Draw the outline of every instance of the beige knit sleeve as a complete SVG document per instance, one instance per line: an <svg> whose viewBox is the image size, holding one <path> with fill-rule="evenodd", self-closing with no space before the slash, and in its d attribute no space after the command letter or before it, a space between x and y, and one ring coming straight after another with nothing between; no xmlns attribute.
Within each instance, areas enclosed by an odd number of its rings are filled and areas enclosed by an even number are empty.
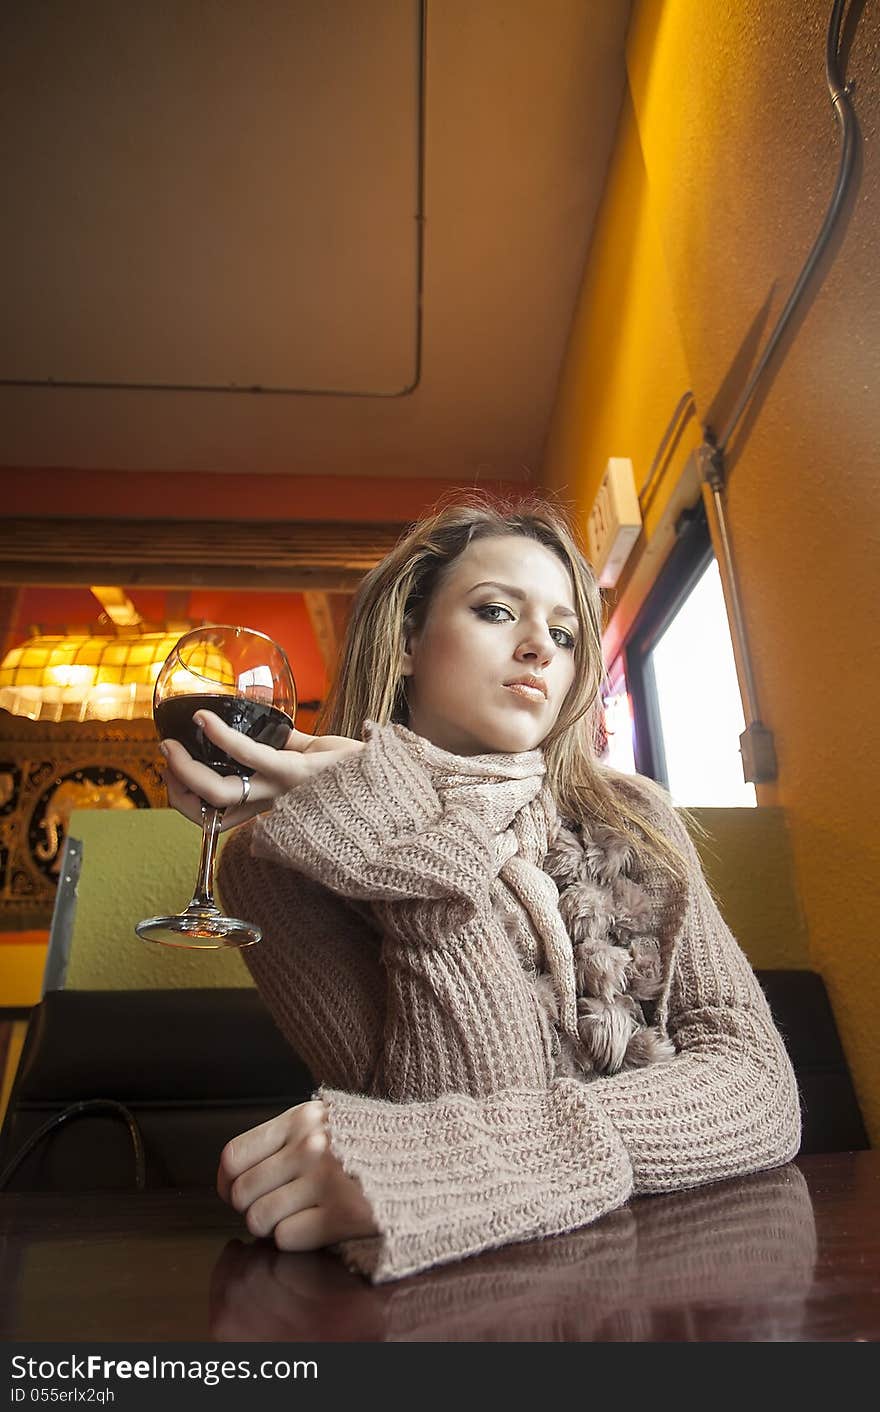
<svg viewBox="0 0 880 1412"><path fill-rule="evenodd" d="M449 927L442 902L429 908L424 904L411 910L404 904L377 908L383 927L382 957L386 978L386 1002L381 1057L367 1094L401 1103L459 1092L480 1096L513 1086L544 1087L554 1071L552 1029L532 979L525 971L502 927L486 908L464 925Z"/></svg>
<svg viewBox="0 0 880 1412"><path fill-rule="evenodd" d="M316 1023L307 1054L303 1048L306 1017L295 1018L303 1002L301 976L320 963L321 952L336 958L341 943L327 926L309 936L297 903L306 881L352 906L368 907L376 929L383 994L364 997L371 1019L353 1027L366 1060L362 1039L369 1031L371 1068L353 1088L398 1102L454 1091L485 1093L514 1084L545 1085L552 1071L552 1037L548 1020L502 926L493 916L489 893L495 853L490 822L467 801L442 799L412 737L402 738L393 726L371 727L364 747L283 796L251 829L250 866L242 853L236 872L237 895L264 929L264 941L245 957L269 1007L292 1042L311 1065L321 1028ZM316 1076L334 1084L330 1043L338 1029L330 1023ZM333 996L333 976L326 976L324 993Z"/></svg>
<svg viewBox="0 0 880 1412"><path fill-rule="evenodd" d="M218 889L227 910L261 926L263 940L241 952L243 959L275 1023L296 1053L304 1060L315 1080L358 1091L370 1089L383 1043L386 978L380 958L381 938L362 912L291 868L250 855L251 823L234 830L224 844L218 868Z"/></svg>
<svg viewBox="0 0 880 1412"><path fill-rule="evenodd" d="M466 804L453 801L441 804L429 767L392 727L371 725L363 749L320 771L315 777L280 796L271 810L255 821L251 852L291 867L347 898L381 901L443 899L457 903L459 915L466 918L488 900L493 839L486 823Z"/></svg>
<svg viewBox="0 0 880 1412"><path fill-rule="evenodd" d="M627 1072L592 1084L591 1094L622 1138L633 1165L636 1192L670 1191L773 1166L789 1161L799 1150L801 1129L799 1096L793 1068L765 997L748 962L720 914L708 888L694 847L676 812L668 805L662 808L662 824L690 862L690 877L681 923L672 941L666 968L667 981L658 1016L679 1052L670 1063ZM665 905L659 894L655 899L658 911Z"/></svg>
<svg viewBox="0 0 880 1412"><path fill-rule="evenodd" d="M577 1229L625 1202L632 1190L632 1171L624 1146L609 1120L590 1102L589 1087L573 1079L559 1079L546 1090L511 1089L476 1099L457 1092L431 1101L396 1104L323 1088L316 1094L328 1104L331 1145L346 1171L357 1177L371 1206L381 1235L341 1242L336 1248L349 1267L380 1283L505 1244Z"/></svg>

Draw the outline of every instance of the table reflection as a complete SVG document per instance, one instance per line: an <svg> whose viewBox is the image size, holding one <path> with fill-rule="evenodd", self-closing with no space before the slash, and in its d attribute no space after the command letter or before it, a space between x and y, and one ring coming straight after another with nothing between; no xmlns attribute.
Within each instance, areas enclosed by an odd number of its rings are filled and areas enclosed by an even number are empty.
<svg viewBox="0 0 880 1412"><path fill-rule="evenodd" d="M228 1241L213 1270L210 1289L210 1337L222 1341L658 1341L662 1340L789 1341L803 1336L805 1298L811 1285L817 1250L813 1208L803 1174L794 1165L685 1193L642 1199L590 1226L563 1236L511 1246L386 1285L372 1286L347 1271L329 1251L308 1255L279 1253L269 1242Z"/></svg>

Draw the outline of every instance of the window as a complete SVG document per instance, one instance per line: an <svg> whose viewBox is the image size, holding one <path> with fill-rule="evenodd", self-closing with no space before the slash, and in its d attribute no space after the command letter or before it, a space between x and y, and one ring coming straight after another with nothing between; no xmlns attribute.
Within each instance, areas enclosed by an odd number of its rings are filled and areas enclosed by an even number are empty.
<svg viewBox="0 0 880 1412"><path fill-rule="evenodd" d="M634 748L634 725L631 701L628 693L623 660L619 655L608 672L602 691L603 724L605 737L602 758L605 763L624 773L632 774L636 772Z"/></svg>
<svg viewBox="0 0 880 1412"><path fill-rule="evenodd" d="M635 768L667 785L675 803L686 806L755 806L755 786L744 782L738 740L745 726L722 587L702 504L679 521L679 539L626 645L625 660L633 707Z"/></svg>

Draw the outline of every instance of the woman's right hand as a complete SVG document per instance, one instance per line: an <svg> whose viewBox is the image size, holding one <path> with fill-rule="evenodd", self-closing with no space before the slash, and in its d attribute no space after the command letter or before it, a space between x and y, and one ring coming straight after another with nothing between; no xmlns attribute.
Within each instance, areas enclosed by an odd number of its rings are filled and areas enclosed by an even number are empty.
<svg viewBox="0 0 880 1412"><path fill-rule="evenodd" d="M345 1170L331 1146L328 1105L318 1098L298 1104L227 1143L221 1155L216 1186L220 1197L245 1216L247 1227L254 1236L271 1237L280 1251L311 1251L349 1239L379 1234L371 1208L359 1180Z"/></svg>
<svg viewBox="0 0 880 1412"><path fill-rule="evenodd" d="M222 776L208 766L194 760L180 742L170 739L160 746L167 763L165 781L170 805L196 824L201 824L203 802L224 811L220 830L232 828L267 810L279 796L350 754L364 749L364 743L347 737L313 736L292 728L285 747L278 749L258 743L230 727L211 711L200 709L195 718L207 737L236 761L252 770L250 791L246 804L241 804L242 781L239 775Z"/></svg>

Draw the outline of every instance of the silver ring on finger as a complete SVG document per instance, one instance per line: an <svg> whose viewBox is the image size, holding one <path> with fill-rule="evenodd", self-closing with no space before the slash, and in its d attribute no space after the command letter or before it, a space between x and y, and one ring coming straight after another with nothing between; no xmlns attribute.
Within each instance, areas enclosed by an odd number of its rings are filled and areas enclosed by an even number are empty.
<svg viewBox="0 0 880 1412"><path fill-rule="evenodd" d="M251 782L249 775L243 775L241 778L242 793L239 802L239 807L243 807L246 804L250 794Z"/></svg>

